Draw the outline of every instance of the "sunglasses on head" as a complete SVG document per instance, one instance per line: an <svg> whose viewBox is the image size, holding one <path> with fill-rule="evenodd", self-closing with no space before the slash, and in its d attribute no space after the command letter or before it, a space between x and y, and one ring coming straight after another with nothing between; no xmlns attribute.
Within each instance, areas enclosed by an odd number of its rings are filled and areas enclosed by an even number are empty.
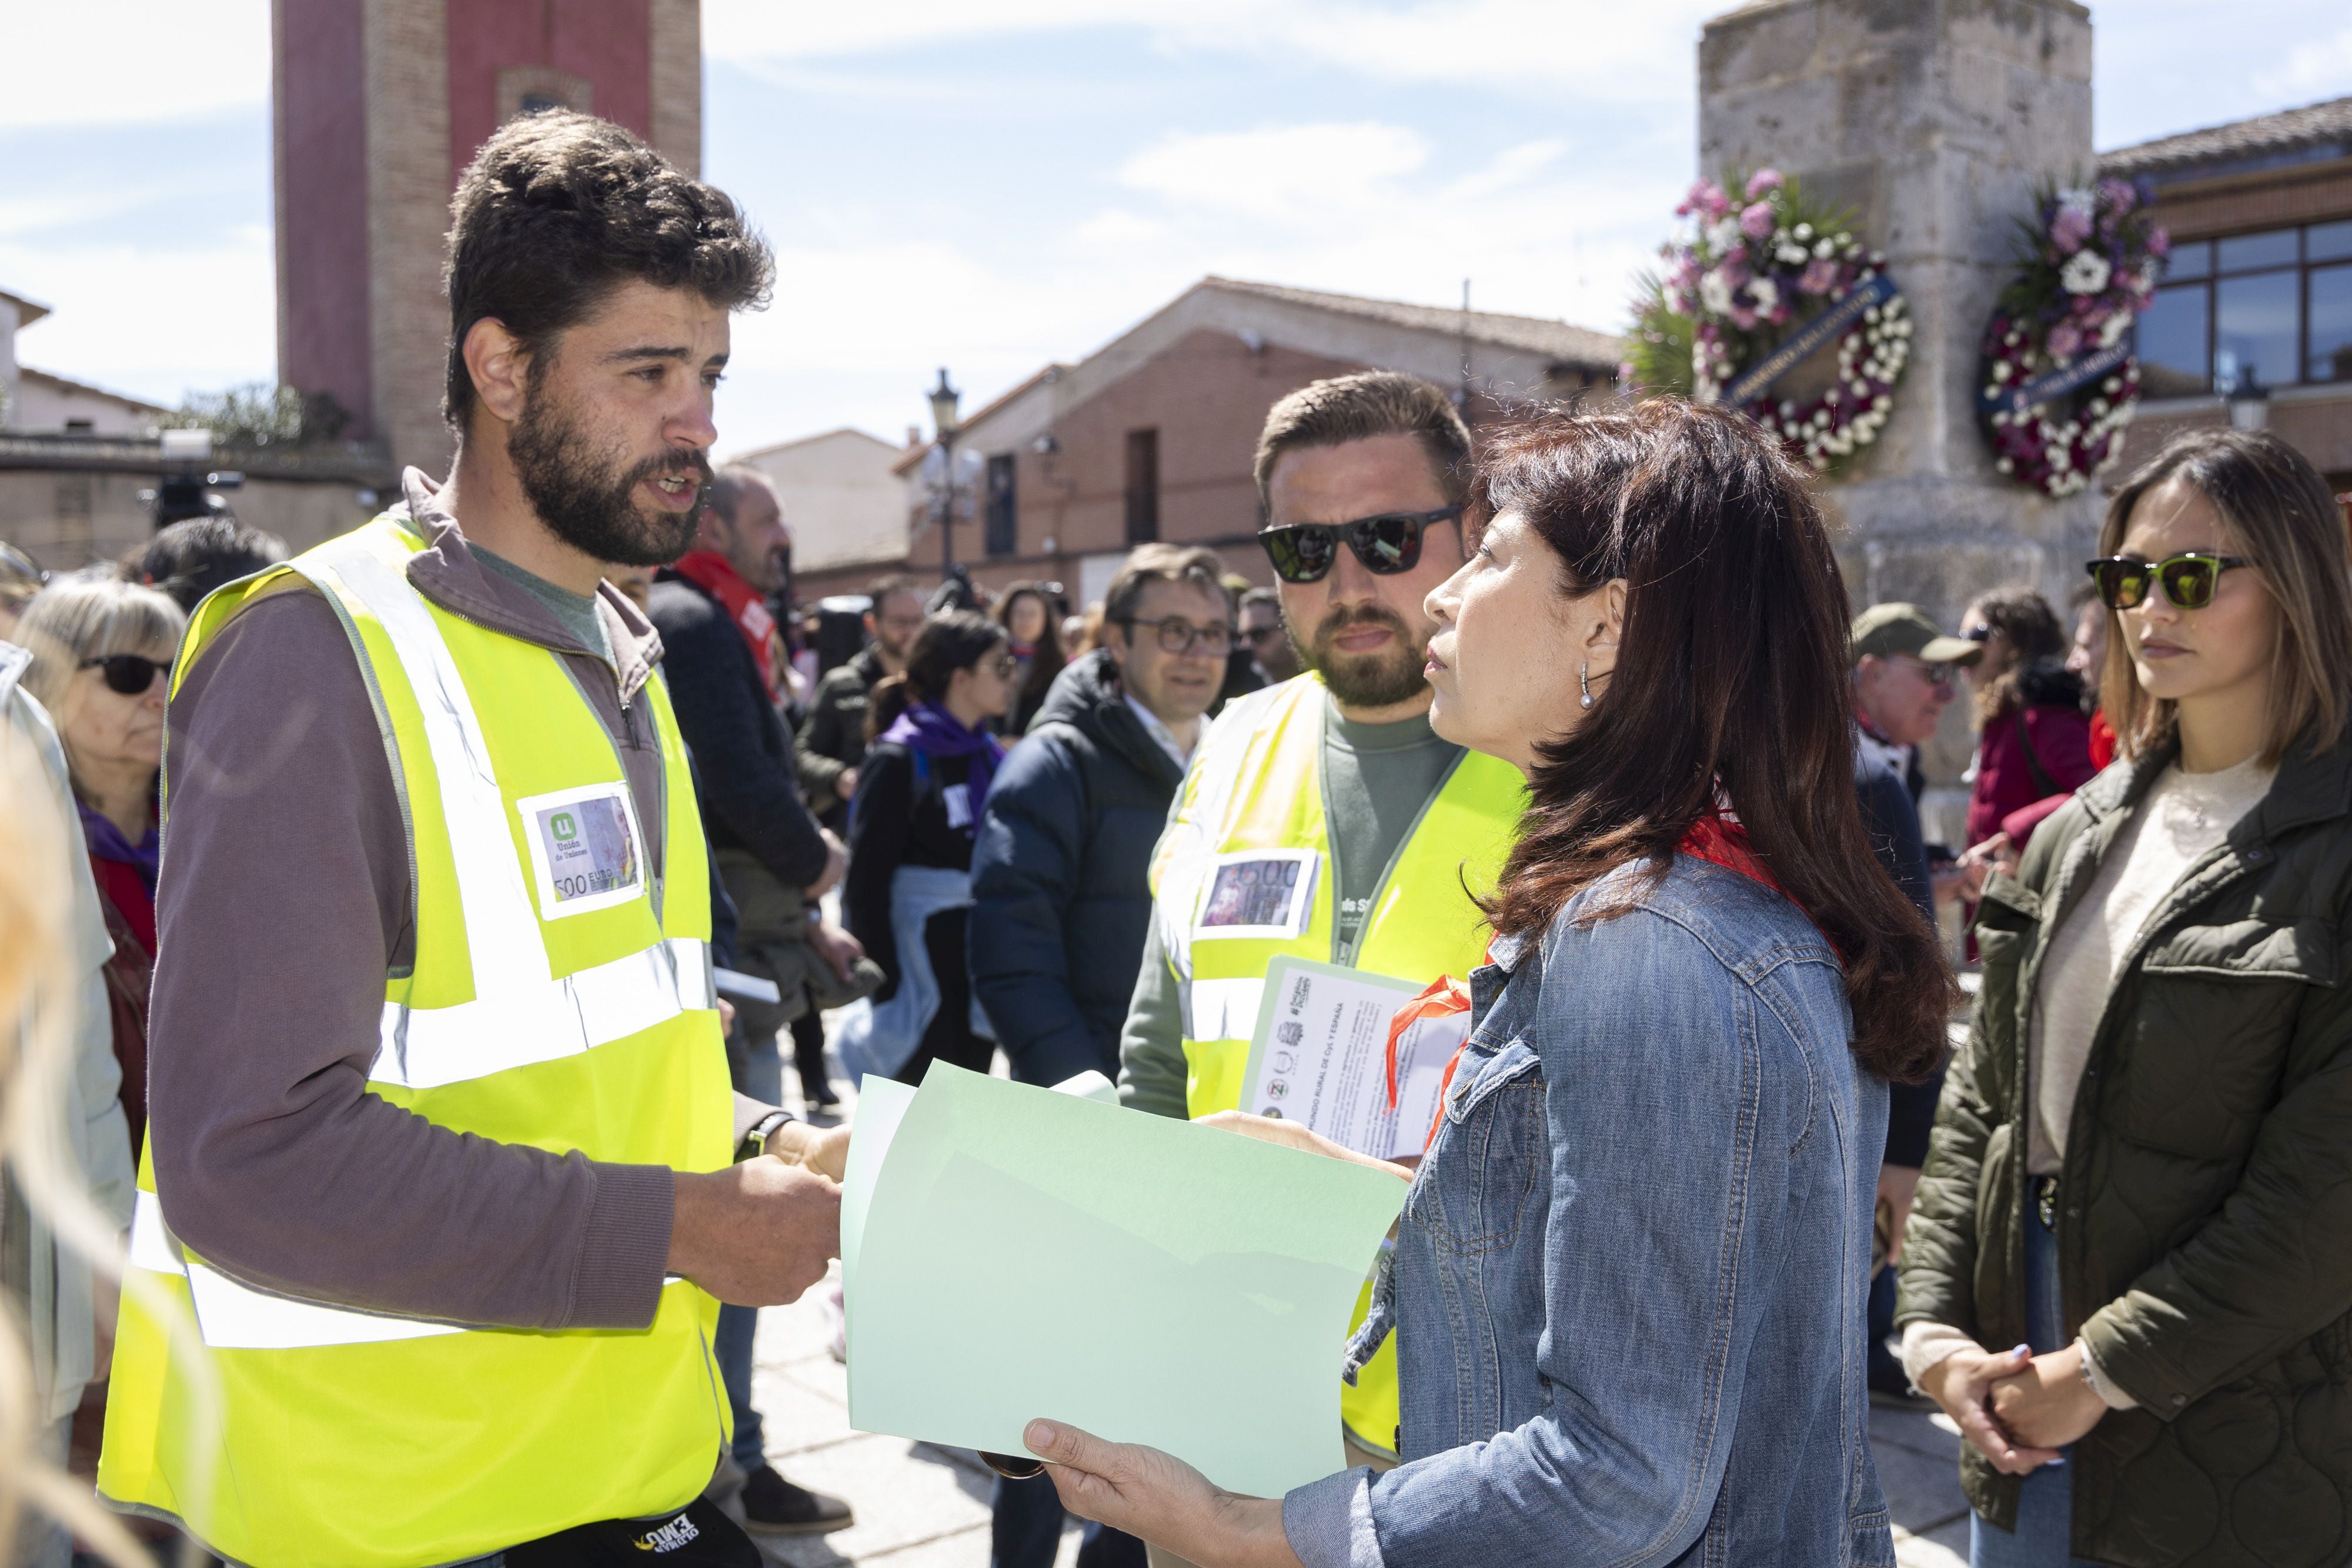
<svg viewBox="0 0 2352 1568"><path fill-rule="evenodd" d="M1286 581L1304 584L1318 581L1329 573L1343 540L1368 571L1378 576L1408 572L1417 565L1426 528L1433 524L1460 517L1461 507L1451 506L1426 512L1381 514L1342 524L1299 524L1265 529L1257 536L1277 575Z"/></svg>
<svg viewBox="0 0 2352 1568"><path fill-rule="evenodd" d="M117 694L134 696L145 694L158 676L168 676L173 664L168 661L156 661L138 654L116 653L83 660L79 669L100 668L105 685Z"/></svg>
<svg viewBox="0 0 2352 1568"><path fill-rule="evenodd" d="M2189 551L2154 562L2124 555L2096 559L2084 563L2103 602L2113 611L2131 610L2146 602L2153 584L2178 609L2191 611L2210 606L2217 591L2221 575L2225 570L2253 565L2249 559Z"/></svg>

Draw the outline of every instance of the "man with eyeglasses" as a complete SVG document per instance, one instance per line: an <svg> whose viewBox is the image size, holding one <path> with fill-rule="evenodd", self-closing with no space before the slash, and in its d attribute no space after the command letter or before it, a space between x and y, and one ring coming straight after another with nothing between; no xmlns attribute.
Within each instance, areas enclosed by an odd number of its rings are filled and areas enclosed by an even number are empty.
<svg viewBox="0 0 2352 1568"><path fill-rule="evenodd" d="M1247 650L1255 671L1265 685L1275 685L1300 674L1302 667L1297 649L1292 645L1283 621L1279 591L1270 588L1254 588L1241 598L1239 638Z"/></svg>
<svg viewBox="0 0 2352 1568"><path fill-rule="evenodd" d="M991 787L971 862L973 904L969 943L973 986L1019 1080L1048 1086L1088 1070L1118 1075L1120 1039L1153 905L1148 873L1151 853L1225 673L1234 618L1218 557L1209 549L1151 543L1132 552L1105 592L1102 645L1071 663L1054 681L1037 715ZM996 1568L1048 1568L1055 1559L1064 1512L1051 1481L1042 1477L996 1481L992 1560ZM1084 1568L1142 1568L1144 1550L1134 1539L1090 1523L1078 1560ZM1115 1333L1116 1323L1081 1326Z"/></svg>
<svg viewBox="0 0 2352 1568"><path fill-rule="evenodd" d="M1882 863L1933 925L1941 891L1937 879L1960 880L1966 872L1937 872L1916 810L1924 780L1917 747L1935 734L1944 710L1956 695L1954 666L1973 664L1983 656L1983 643L1944 634L1926 612L1914 604L1891 602L1871 606L1853 621L1851 634L1857 739L1856 784L1863 818ZM1878 1186L1876 1248L1883 1268L1874 1269L1868 1305L1869 1380L1874 1398L1904 1406L1925 1405L1909 1392L1909 1379L1885 1345L1893 1332L1895 1276L1902 1239L1924 1164L1942 1080L1941 1074L1922 1084L1891 1086L1889 1123Z"/></svg>
<svg viewBox="0 0 2352 1568"><path fill-rule="evenodd" d="M1444 391L1411 376L1376 371L1317 382L1281 400L1270 411L1254 464L1265 521L1259 538L1279 581L1281 616L1308 673L1235 701L1204 737L1153 859L1154 916L1123 1039L1122 1100L1161 1115L1198 1117L1237 1107L1267 965L1283 955L1347 965L1426 985L1445 974L1465 978L1481 960L1487 931L1467 889L1491 889L1525 800L1516 768L1440 740L1427 722L1425 595L1462 565L1469 434ZM1393 1349L1384 1348L1341 1396L1346 1434L1358 1463L1393 1458L1397 1414ZM1305 887L1276 925L1232 912L1263 903L1230 895L1271 871Z"/></svg>

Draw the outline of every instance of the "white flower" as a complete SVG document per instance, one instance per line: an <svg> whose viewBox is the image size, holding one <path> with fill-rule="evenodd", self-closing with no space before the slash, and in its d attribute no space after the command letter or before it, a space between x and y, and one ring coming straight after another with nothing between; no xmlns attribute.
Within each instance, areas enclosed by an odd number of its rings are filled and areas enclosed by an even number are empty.
<svg viewBox="0 0 2352 1568"><path fill-rule="evenodd" d="M2085 249L2074 253L2061 268L2060 280L2066 292L2077 295L2094 295L2105 289L2111 279L2112 268L2105 257L2094 251Z"/></svg>
<svg viewBox="0 0 2352 1568"><path fill-rule="evenodd" d="M1732 291L1718 267L1703 274L1699 281L1699 292L1702 304L1709 315L1719 316L1728 313L1732 307Z"/></svg>
<svg viewBox="0 0 2352 1568"><path fill-rule="evenodd" d="M2076 188L2060 191L2057 194L2058 203L2062 207L2070 208L2086 215L2095 215L2095 201L2094 193L2086 189Z"/></svg>
<svg viewBox="0 0 2352 1568"><path fill-rule="evenodd" d="M1803 246L1790 243L1783 243L1777 246L1774 254L1776 260L1786 266L1801 266L1808 258L1809 253Z"/></svg>
<svg viewBox="0 0 2352 1568"><path fill-rule="evenodd" d="M2130 329L2134 319L2133 313L2127 310L2118 309L2110 314L2102 325L2099 333L2099 342L2102 348L2111 347L2117 343Z"/></svg>
<svg viewBox="0 0 2352 1568"><path fill-rule="evenodd" d="M1828 258L1834 255L1836 248L1829 239L1822 239L1814 245L1812 253L1816 257Z"/></svg>
<svg viewBox="0 0 2352 1568"><path fill-rule="evenodd" d="M1732 214L1720 220L1705 232L1711 250L1718 256L1728 251L1732 246L1740 243L1744 237L1737 214Z"/></svg>
<svg viewBox="0 0 2352 1568"><path fill-rule="evenodd" d="M1759 277L1751 279L1748 287L1749 293L1756 302L1756 308L1760 311L1770 311L1779 301L1778 285L1769 278Z"/></svg>
<svg viewBox="0 0 2352 1568"><path fill-rule="evenodd" d="M1813 236L1814 231L1809 224L1801 223L1791 231L1794 238L1800 241L1808 241Z"/></svg>

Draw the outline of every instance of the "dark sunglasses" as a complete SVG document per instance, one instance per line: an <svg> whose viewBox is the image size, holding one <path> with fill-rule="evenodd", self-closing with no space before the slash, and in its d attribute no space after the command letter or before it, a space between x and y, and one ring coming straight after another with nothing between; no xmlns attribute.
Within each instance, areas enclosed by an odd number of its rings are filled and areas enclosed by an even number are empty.
<svg viewBox="0 0 2352 1568"><path fill-rule="evenodd" d="M2146 602L2153 582L2175 607L2191 612L2211 604L2221 573L2228 569L2254 565L2249 559L2190 552L2153 562L2122 556L2095 559L2084 564L2103 602L2113 611L2129 610Z"/></svg>
<svg viewBox="0 0 2352 1568"><path fill-rule="evenodd" d="M1029 1456L1010 1456L980 1450L979 1457L997 1474L1010 1479L1025 1479L1042 1474L1045 1467L1044 1461Z"/></svg>
<svg viewBox="0 0 2352 1568"><path fill-rule="evenodd" d="M1301 524L1266 528L1257 536L1277 575L1286 581L1304 584L1321 580L1335 564L1343 539L1367 570L1376 575L1394 575L1412 570L1418 563L1424 534L1430 525L1448 519L1460 520L1461 507L1451 506L1426 512L1381 514L1342 524Z"/></svg>
<svg viewBox="0 0 2352 1568"><path fill-rule="evenodd" d="M121 695L137 696L148 692L158 676L167 677L173 666L170 661L158 661L131 653L116 653L84 660L79 667L84 669L96 667L102 670L104 682L110 689Z"/></svg>

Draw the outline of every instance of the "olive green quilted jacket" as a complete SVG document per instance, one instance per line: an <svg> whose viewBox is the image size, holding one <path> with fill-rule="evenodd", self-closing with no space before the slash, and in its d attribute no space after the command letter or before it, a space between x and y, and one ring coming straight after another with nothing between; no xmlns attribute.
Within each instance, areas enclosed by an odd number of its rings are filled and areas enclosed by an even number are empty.
<svg viewBox="0 0 2352 1568"><path fill-rule="evenodd" d="M2107 1415L2074 1449L2073 1552L2079 1558L2137 1568L2181 1564L2341 1568L2352 1553L2352 741L2315 757L2293 751L2267 796L2151 915L2105 1004L2069 1126L2057 1227L2064 1315L2108 1376L2142 1407ZM2017 877L1988 884L1976 925L1984 973L1966 1048L1951 1065L1905 1248L1897 1322L1943 1321L1997 1348L2026 1339L2022 1283L2027 1011L2051 933L2088 889L2102 858L2170 752L2104 772L2036 832ZM2014 1524L2017 1484L1966 1448L1962 1481L1978 1513L2007 1529Z"/></svg>

